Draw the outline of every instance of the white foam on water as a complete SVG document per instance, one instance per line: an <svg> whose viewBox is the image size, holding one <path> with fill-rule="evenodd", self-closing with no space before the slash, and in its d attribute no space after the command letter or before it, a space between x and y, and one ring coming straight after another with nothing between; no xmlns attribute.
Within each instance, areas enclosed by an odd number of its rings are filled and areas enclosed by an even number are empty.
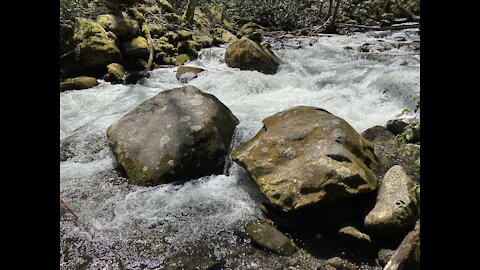
<svg viewBox="0 0 480 270"><path fill-rule="evenodd" d="M150 77L135 85L116 85L101 81L99 85L90 89L60 93L60 139L70 138L76 143L75 156L60 163L60 187L62 196L82 218L86 230L80 230L72 220L61 221L61 244L62 254L61 269L69 269L85 262L84 254L90 254L90 269L116 269L120 260L126 269L158 268L165 260L183 250L197 246L208 246L213 257L220 257L227 252L228 243L235 243L234 231L261 216L256 203L263 199L243 170L234 164L229 175L208 176L182 184L166 184L153 187L141 187L132 185L112 169L117 168L115 158L105 141L106 128L156 93L184 85L175 79L176 67L153 70ZM401 49L393 49L382 52L360 53L354 48L366 43L391 42L395 39L418 40L417 32L380 32L342 36L320 37L316 39L289 41L300 49L288 47L274 51L283 60L276 75L268 75L253 71L244 71L228 67L223 60L225 48L202 49L198 59L187 64L206 69L188 83L214 95L229 108L240 121L235 135L234 146L250 138L262 127L262 119L293 106L304 105L320 107L346 120L359 132L375 125L383 125L398 114L406 107L413 108L415 104L411 97L419 92L420 72L420 56ZM345 45L355 49L346 50ZM93 151L91 144L98 148ZM98 140L103 143L94 144Z"/></svg>

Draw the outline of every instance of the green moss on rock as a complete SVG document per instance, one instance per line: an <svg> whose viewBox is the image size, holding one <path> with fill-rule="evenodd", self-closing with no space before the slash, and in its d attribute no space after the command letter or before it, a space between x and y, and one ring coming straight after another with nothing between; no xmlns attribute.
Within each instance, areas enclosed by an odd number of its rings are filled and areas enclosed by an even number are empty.
<svg viewBox="0 0 480 270"><path fill-rule="evenodd" d="M90 88L95 86L98 85L97 79L92 77L80 76L82 77L71 78L64 80L66 81L60 82L60 92L66 91L69 90L77 90Z"/></svg>
<svg viewBox="0 0 480 270"><path fill-rule="evenodd" d="M178 66L182 65L187 62L191 60L190 56L186 54L180 54L175 60L175 65Z"/></svg>
<svg viewBox="0 0 480 270"><path fill-rule="evenodd" d="M79 19L75 26L74 39L77 44L74 50L75 54L76 60L80 66L88 68L89 67L94 67L105 66L113 62L119 62L121 58L121 54L115 43L116 41L114 36L109 35L105 29L97 23L86 19Z"/></svg>
<svg viewBox="0 0 480 270"><path fill-rule="evenodd" d="M107 66L108 81L115 82L121 82L125 74L125 70L123 66L121 64L117 63L112 63Z"/></svg>
<svg viewBox="0 0 480 270"><path fill-rule="evenodd" d="M138 22L134 20L126 18L122 18L109 14L104 14L97 17L97 23L103 27L106 31L110 31L114 33L118 38L122 40L126 40L134 37L138 35L140 28Z"/></svg>

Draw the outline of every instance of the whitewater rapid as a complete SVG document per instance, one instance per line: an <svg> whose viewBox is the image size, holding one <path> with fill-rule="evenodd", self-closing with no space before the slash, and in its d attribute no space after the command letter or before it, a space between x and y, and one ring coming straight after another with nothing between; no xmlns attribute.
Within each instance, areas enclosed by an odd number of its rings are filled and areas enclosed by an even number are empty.
<svg viewBox="0 0 480 270"><path fill-rule="evenodd" d="M233 252L232 247L249 241L241 237L243 225L262 217L256 203L264 199L241 168L234 164L225 175L208 176L182 184L166 184L154 187L133 186L116 170L118 166L106 140L106 128L144 101L163 91L182 86L175 78L176 67L151 70L151 76L135 85L115 85L102 81L94 88L78 91L68 91L60 94L60 140L69 139L72 143L74 155L60 163L60 195L80 217L81 223L69 217L67 212L62 220L60 240L61 254L60 269L71 269L81 265L91 269L118 269L120 265L126 269L169 269L168 265L179 265L187 253L193 265L195 254L216 261ZM365 43L382 44L400 40L406 42L419 41L418 31L378 32L340 36L326 36L273 42L275 51L282 62L276 75L268 75L253 71L241 71L227 66L223 60L225 48L212 48L201 50L198 59L187 64L206 69L189 83L215 96L228 107L239 120L232 147L252 137L262 126L262 118L297 105L306 105L320 107L346 120L359 132L375 125L383 125L406 108L414 109L415 103L412 97L420 92L420 55L400 47L384 51L359 52L356 48ZM243 269L256 269L246 263Z"/></svg>

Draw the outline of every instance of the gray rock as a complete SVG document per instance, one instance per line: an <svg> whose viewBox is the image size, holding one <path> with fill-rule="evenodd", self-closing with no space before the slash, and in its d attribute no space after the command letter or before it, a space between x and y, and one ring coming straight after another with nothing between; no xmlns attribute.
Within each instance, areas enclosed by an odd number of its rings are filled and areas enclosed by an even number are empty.
<svg viewBox="0 0 480 270"><path fill-rule="evenodd" d="M263 247L268 250L284 255L291 255L295 253L297 249L289 238L279 231L273 226L269 224L265 223L259 223L257 224L251 224L247 225L246 230L248 236L257 244Z"/></svg>
<svg viewBox="0 0 480 270"><path fill-rule="evenodd" d="M230 44L227 49L225 55L225 61L228 66L241 69L242 70L256 70L260 72L268 74L272 74L276 73L280 62L278 58L269 50L252 40L246 37L242 37L242 38Z"/></svg>
<svg viewBox="0 0 480 270"><path fill-rule="evenodd" d="M286 212L297 210L310 206L318 206L374 191L377 187L377 178L372 170L377 165L372 151L373 146L370 142L361 136L344 120L322 109L311 107L299 106L275 114L263 120L264 126L255 137L243 143L232 152L232 159L248 171L250 176L267 198L272 205Z"/></svg>
<svg viewBox="0 0 480 270"><path fill-rule="evenodd" d="M397 235L405 233L413 228L418 214L415 197L411 190L414 186L414 182L405 172L401 166L395 165L387 172L380 185L375 206L365 218L364 223L366 228L377 234L384 235Z"/></svg>
<svg viewBox="0 0 480 270"><path fill-rule="evenodd" d="M212 95L205 93L192 85L161 92L137 107L107 129L109 144L113 149L118 162L122 166L131 182L140 185L153 185L178 180L188 180L207 175L222 173L233 133L238 121L228 108Z"/></svg>

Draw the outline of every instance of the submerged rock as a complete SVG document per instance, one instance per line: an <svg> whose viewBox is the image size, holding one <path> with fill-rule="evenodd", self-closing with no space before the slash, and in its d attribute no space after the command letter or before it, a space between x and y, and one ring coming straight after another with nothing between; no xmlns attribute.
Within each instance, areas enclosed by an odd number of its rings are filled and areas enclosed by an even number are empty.
<svg viewBox="0 0 480 270"><path fill-rule="evenodd" d="M236 41L229 45L226 51L225 56L225 61L229 67L239 68L242 70L256 70L263 73L268 74L272 74L276 73L279 65L279 59L270 51L264 47L248 38L242 37L241 39Z"/></svg>
<svg viewBox="0 0 480 270"><path fill-rule="evenodd" d="M190 80L197 77L198 75L196 74L203 72L204 70L205 69L195 67L185 66L181 66L177 69L176 76L177 80L181 81L182 83L186 83Z"/></svg>
<svg viewBox="0 0 480 270"><path fill-rule="evenodd" d="M372 152L373 146L370 142L361 136L344 120L320 108L302 106L298 106L273 115L263 120L264 126L252 139L243 143L232 152L232 159L246 169L252 179L266 196L272 205L284 211L289 212L310 206L319 206L374 191L377 187L377 180L373 171L376 165L376 161Z"/></svg>
<svg viewBox="0 0 480 270"><path fill-rule="evenodd" d="M233 133L238 121L228 108L215 97L200 90L192 85L161 92L137 107L107 129L109 144L114 152L118 162L125 171L129 179L133 183L141 185L155 185L171 181L195 179L206 175L222 173Z"/></svg>
<svg viewBox="0 0 480 270"><path fill-rule="evenodd" d="M366 228L377 234L386 235L398 235L404 233L412 229L418 216L416 202L415 194L411 191L414 186L414 182L405 172L401 166L395 165L387 172L380 185L375 206L365 218L364 223Z"/></svg>
<svg viewBox="0 0 480 270"><path fill-rule="evenodd" d="M291 255L295 253L297 249L289 238L279 231L273 226L269 224L265 223L260 223L256 224L251 224L247 225L246 230L248 236L257 244L268 250L284 255Z"/></svg>
<svg viewBox="0 0 480 270"><path fill-rule="evenodd" d="M82 77L71 78L64 80L66 81L60 82L60 92L66 91L69 90L77 90L90 88L95 86L99 84L96 78L91 77L81 76Z"/></svg>

